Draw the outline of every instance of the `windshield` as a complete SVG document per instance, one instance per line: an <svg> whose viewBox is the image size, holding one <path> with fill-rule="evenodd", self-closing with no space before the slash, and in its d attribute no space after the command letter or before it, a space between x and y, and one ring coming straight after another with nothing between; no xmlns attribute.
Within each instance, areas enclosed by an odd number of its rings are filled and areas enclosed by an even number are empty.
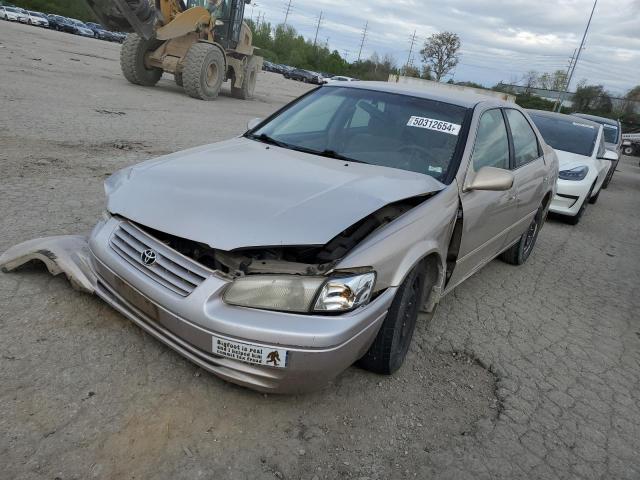
<svg viewBox="0 0 640 480"><path fill-rule="evenodd" d="M14 13L18 13L17 10L17 9L9 7L4 7L6 11L8 11Z"/></svg>
<svg viewBox="0 0 640 480"><path fill-rule="evenodd" d="M530 116L536 125L543 137L546 143L555 149L585 156L591 156L594 149L598 131L594 126L586 123L582 123L579 118L573 118L569 117L565 118L544 116L529 112Z"/></svg>
<svg viewBox="0 0 640 480"><path fill-rule="evenodd" d="M437 101L404 95L355 88L337 87L322 87L301 99L249 135L250 138L277 143L282 147L306 151L338 159L354 161L415 172L431 176L444 183L454 176L457 167L454 157L458 144L462 141L461 128L467 112L466 108Z"/></svg>

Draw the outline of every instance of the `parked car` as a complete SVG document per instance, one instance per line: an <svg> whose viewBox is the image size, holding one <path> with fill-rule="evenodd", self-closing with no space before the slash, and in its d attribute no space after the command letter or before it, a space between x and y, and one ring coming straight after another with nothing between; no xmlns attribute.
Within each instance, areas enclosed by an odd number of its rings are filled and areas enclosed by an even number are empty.
<svg viewBox="0 0 640 480"><path fill-rule="evenodd" d="M76 19L69 19L75 28L75 34L87 37L94 37L94 31L81 21Z"/></svg>
<svg viewBox="0 0 640 480"><path fill-rule="evenodd" d="M18 13L18 22L27 24L28 22L28 18L29 18L27 10L17 7L13 7Z"/></svg>
<svg viewBox="0 0 640 480"><path fill-rule="evenodd" d="M284 74L285 78L287 78L308 83L320 84L323 83L322 77L320 74L302 69L294 69Z"/></svg>
<svg viewBox="0 0 640 480"><path fill-rule="evenodd" d="M347 82L356 81L356 79L351 77L343 76L334 76L326 80L326 83L333 82Z"/></svg>
<svg viewBox="0 0 640 480"><path fill-rule="evenodd" d="M103 26L92 22L88 22L84 25L88 28L94 33L94 37L102 40L106 40L113 41L113 35L111 35L111 32L107 31Z"/></svg>
<svg viewBox="0 0 640 480"><path fill-rule="evenodd" d="M19 13L16 8L12 7L2 6L0 6L0 16L3 20L14 21L19 21Z"/></svg>
<svg viewBox="0 0 640 480"><path fill-rule="evenodd" d="M621 149L623 154L629 156L635 155L636 156L640 156L640 133L632 134L631 132L627 134L623 134Z"/></svg>
<svg viewBox="0 0 640 480"><path fill-rule="evenodd" d="M112 41L118 42L119 43L123 43L126 38L126 34L121 32L110 32L113 39Z"/></svg>
<svg viewBox="0 0 640 480"><path fill-rule="evenodd" d="M37 12L27 11L28 17L27 23L31 25L39 26L49 28L49 23L47 18L44 14Z"/></svg>
<svg viewBox="0 0 640 480"><path fill-rule="evenodd" d="M32 240L12 248L0 257L0 267L10 271L33 259L43 260L52 272L64 271L76 286L96 294L143 329L206 370L232 382L267 392L295 392L319 388L354 362L377 373L390 374L400 368L408 351L419 310L432 311L442 297L496 256L516 265L524 263L532 252L555 190L558 169L556 155L532 126L526 113L515 104L462 92L435 91L381 82L347 82L314 89L265 120L252 120L243 136L169 155L118 171L105 182L107 211L88 237L68 236Z"/></svg>
<svg viewBox="0 0 640 480"><path fill-rule="evenodd" d="M58 15L51 14L47 14L47 19L49 23L49 28L56 30L62 30L62 24L65 23L66 18Z"/></svg>
<svg viewBox="0 0 640 480"><path fill-rule="evenodd" d="M78 29L74 22L70 19L62 16L58 16L58 30L66 33L77 34Z"/></svg>
<svg viewBox="0 0 640 480"><path fill-rule="evenodd" d="M530 110L529 114L547 143L556 150L560 167L557 192L551 204L550 211L565 216L569 223L577 224L583 215L588 203L596 203L611 163L618 155L606 149L602 125L576 116L535 110Z"/></svg>
<svg viewBox="0 0 640 480"><path fill-rule="evenodd" d="M572 115L592 121L601 124L603 127L604 141L607 149L617 154L617 158L611 161L609 169L602 188L606 189L611 181L619 162L619 158L622 150L622 126L619 120L615 120L604 117L580 113L573 113Z"/></svg>
<svg viewBox="0 0 640 480"><path fill-rule="evenodd" d="M10 21L14 21L22 23L27 23L28 17L21 8L14 7L2 6L0 9L0 17L6 20Z"/></svg>

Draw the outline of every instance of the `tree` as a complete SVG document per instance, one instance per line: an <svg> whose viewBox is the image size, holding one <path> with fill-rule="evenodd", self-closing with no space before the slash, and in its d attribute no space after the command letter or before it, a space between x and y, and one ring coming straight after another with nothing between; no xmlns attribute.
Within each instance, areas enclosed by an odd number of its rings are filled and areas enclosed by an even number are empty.
<svg viewBox="0 0 640 480"><path fill-rule="evenodd" d="M424 63L430 66L432 72L438 82L459 63L461 42L457 34L450 32L442 32L431 35L424 44L424 48L420 52Z"/></svg>
<svg viewBox="0 0 640 480"><path fill-rule="evenodd" d="M529 94L533 88L537 86L539 82L539 76L538 72L534 70L531 70L524 74L521 80L522 83L525 88L525 94Z"/></svg>
<svg viewBox="0 0 640 480"><path fill-rule="evenodd" d="M612 102L609 93L605 91L603 85L586 85L584 82L580 82L572 99L573 104L572 109L575 111L586 113L607 114L612 111Z"/></svg>

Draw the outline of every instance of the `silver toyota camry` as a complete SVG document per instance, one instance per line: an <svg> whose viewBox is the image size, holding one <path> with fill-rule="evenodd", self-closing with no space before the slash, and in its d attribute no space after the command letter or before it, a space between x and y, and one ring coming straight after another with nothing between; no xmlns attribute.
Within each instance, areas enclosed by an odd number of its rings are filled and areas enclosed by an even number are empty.
<svg viewBox="0 0 640 480"><path fill-rule="evenodd" d="M8 272L33 259L42 261L52 274L65 273L75 287L95 294L153 336L204 369L231 382L267 392L296 392L320 388L354 362L377 373L391 374L403 365L420 311L432 312L442 297L496 256L516 265L524 263L532 251L555 191L559 165L554 151L547 146L525 112L515 105L480 96L409 88L390 83L346 82L322 86L300 97L265 120L252 120L246 133L237 138L168 155L117 172L105 182L107 209L89 236L61 236L31 240L11 248L0 257L0 265Z"/></svg>

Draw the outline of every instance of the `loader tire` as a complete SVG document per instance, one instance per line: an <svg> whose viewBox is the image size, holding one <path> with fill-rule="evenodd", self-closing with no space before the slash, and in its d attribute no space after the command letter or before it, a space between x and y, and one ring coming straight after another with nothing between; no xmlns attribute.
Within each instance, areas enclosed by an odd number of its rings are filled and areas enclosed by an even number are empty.
<svg viewBox="0 0 640 480"><path fill-rule="evenodd" d="M258 70L258 62L257 58L252 56L248 61L245 73L241 87L234 87L235 79L232 79L231 90L232 96L239 99L249 99L253 97L257 80Z"/></svg>
<svg viewBox="0 0 640 480"><path fill-rule="evenodd" d="M155 39L146 40L134 33L128 34L121 48L120 61L123 74L126 79L133 84L144 86L154 86L160 79L163 73L162 69L154 68L147 68L145 64L145 54L158 48L163 43Z"/></svg>
<svg viewBox="0 0 640 480"><path fill-rule="evenodd" d="M205 43L194 43L189 49L185 57L182 75L183 86L186 93L191 97L203 100L214 100L218 96L224 76L225 68L225 62L224 57L219 48L213 45Z"/></svg>

